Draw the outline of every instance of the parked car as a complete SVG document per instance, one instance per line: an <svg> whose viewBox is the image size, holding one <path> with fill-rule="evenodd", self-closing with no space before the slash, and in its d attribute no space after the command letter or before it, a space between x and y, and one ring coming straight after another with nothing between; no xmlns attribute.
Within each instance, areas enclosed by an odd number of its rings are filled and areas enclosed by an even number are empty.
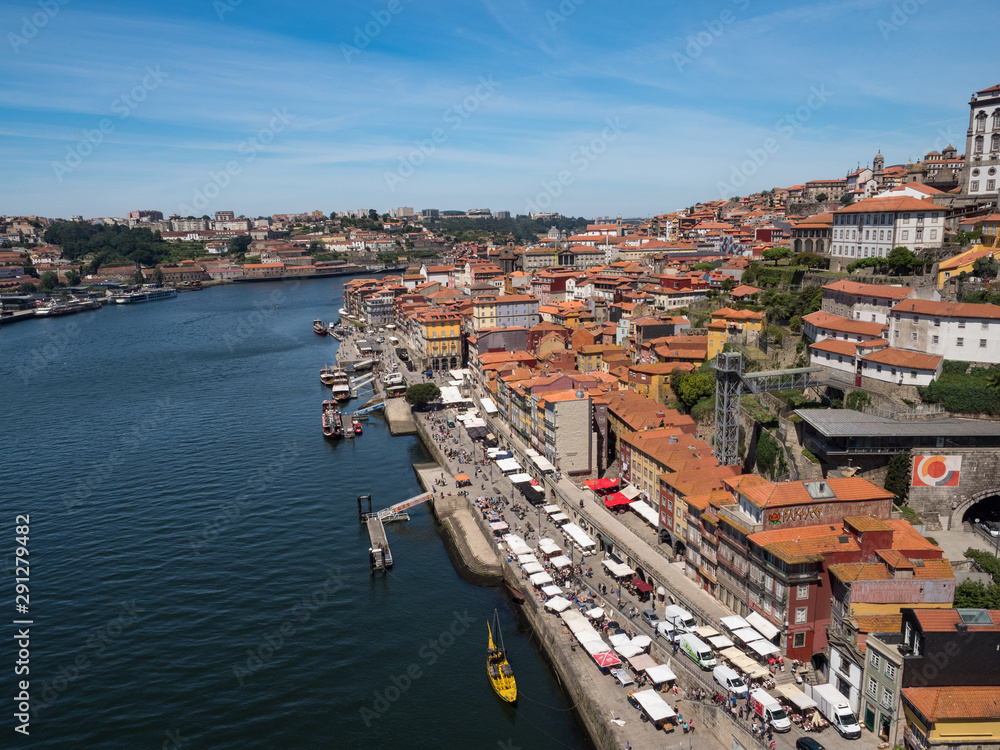
<svg viewBox="0 0 1000 750"><path fill-rule="evenodd" d="M649 625L655 630L660 621L654 610L647 610L642 611L641 619Z"/></svg>
<svg viewBox="0 0 1000 750"><path fill-rule="evenodd" d="M810 737L802 737L796 740L795 750L825 750L824 746L814 738Z"/></svg>

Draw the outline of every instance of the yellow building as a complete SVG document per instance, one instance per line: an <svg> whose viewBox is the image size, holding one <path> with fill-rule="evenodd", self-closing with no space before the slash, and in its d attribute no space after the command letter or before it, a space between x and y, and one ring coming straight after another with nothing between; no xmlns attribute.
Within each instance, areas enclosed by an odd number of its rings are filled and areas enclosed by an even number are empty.
<svg viewBox="0 0 1000 750"><path fill-rule="evenodd" d="M424 310L414 314L411 329L414 333L413 344L422 359L422 365L436 369L448 369L462 366L462 340L461 333L462 315L456 312L433 310Z"/></svg>
<svg viewBox="0 0 1000 750"><path fill-rule="evenodd" d="M690 363L655 363L634 365L628 366L628 385L629 389L660 404L666 404L674 395L670 386L670 378L672 373L677 370L691 373L696 367Z"/></svg>
<svg viewBox="0 0 1000 750"><path fill-rule="evenodd" d="M708 348L707 359L712 360L722 351L730 334L752 331L759 333L764 330L766 324L765 313L746 310L740 310L726 307L711 313L712 321L707 327L708 337Z"/></svg>
<svg viewBox="0 0 1000 750"><path fill-rule="evenodd" d="M950 686L946 687L905 688L900 692L905 720L904 741L907 748L928 749L938 747L950 750L972 750L989 746L994 748L1000 740L1000 686Z"/></svg>
<svg viewBox="0 0 1000 750"><path fill-rule="evenodd" d="M975 261L981 258L991 256L996 259L1000 258L1000 248L988 247L978 243L970 249L943 261L939 265L939 269L937 281L937 289L942 289L945 283L952 279L958 278L962 273L972 274Z"/></svg>

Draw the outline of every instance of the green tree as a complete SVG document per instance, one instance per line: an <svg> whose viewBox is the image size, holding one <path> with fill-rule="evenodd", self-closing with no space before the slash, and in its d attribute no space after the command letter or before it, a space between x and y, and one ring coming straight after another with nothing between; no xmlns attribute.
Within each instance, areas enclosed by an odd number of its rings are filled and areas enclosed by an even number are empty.
<svg viewBox="0 0 1000 750"><path fill-rule="evenodd" d="M132 283L135 285L141 285L146 283L145 277L141 269L141 266L137 266L136 270L132 278Z"/></svg>
<svg viewBox="0 0 1000 750"><path fill-rule="evenodd" d="M854 201L854 197L850 194L846 194L840 198L840 202L842 206L850 206Z"/></svg>
<svg viewBox="0 0 1000 750"><path fill-rule="evenodd" d="M380 218L378 212L374 209L370 209L368 213L368 219L373 222L380 222Z"/></svg>
<svg viewBox="0 0 1000 750"><path fill-rule="evenodd" d="M888 464L884 486L886 490L892 492L895 496L898 504L904 504L907 498L911 479L911 458L909 452L901 452L893 455Z"/></svg>
<svg viewBox="0 0 1000 750"><path fill-rule="evenodd" d="M709 372L691 372L682 374L677 380L674 388L674 378L671 379L671 385L677 398L685 406L685 411L689 412L699 400L710 396L714 393L715 385L715 377Z"/></svg>
<svg viewBox="0 0 1000 750"><path fill-rule="evenodd" d="M431 402L440 397L440 389L434 383L419 383L408 387L405 393L405 401L413 406L421 406Z"/></svg>
<svg viewBox="0 0 1000 750"><path fill-rule="evenodd" d="M827 259L823 256L814 252L803 252L794 256L794 264L811 268L827 268Z"/></svg>
<svg viewBox="0 0 1000 750"><path fill-rule="evenodd" d="M762 429L756 445L755 465L761 475L767 476L773 478L778 465L778 457L780 452L780 446L778 442L771 433Z"/></svg>
<svg viewBox="0 0 1000 750"><path fill-rule="evenodd" d="M897 274L901 274L909 272L913 267L920 264L913 252L904 246L898 246L890 250L886 258L887 265Z"/></svg>
<svg viewBox="0 0 1000 750"><path fill-rule="evenodd" d="M727 293L732 291L738 285L735 279L728 277L723 279L720 286L722 291Z"/></svg>
<svg viewBox="0 0 1000 750"><path fill-rule="evenodd" d="M983 279L994 280L1000 271L1000 263L991 255L987 255L975 260L973 266L973 275Z"/></svg>
<svg viewBox="0 0 1000 750"><path fill-rule="evenodd" d="M821 202L819 203L826 202L828 199L828 195L825 193L820 192L822 193L817 194L816 197L817 202Z"/></svg>
<svg viewBox="0 0 1000 750"><path fill-rule="evenodd" d="M235 255L244 255L252 242L252 238L248 235L240 235L230 239L228 247L229 253Z"/></svg>
<svg viewBox="0 0 1000 750"><path fill-rule="evenodd" d="M78 286L81 280L80 272L72 269L66 272L67 284L70 286Z"/></svg>
<svg viewBox="0 0 1000 750"><path fill-rule="evenodd" d="M153 274L155 283L162 284L164 279L164 275L162 270L158 265L155 269Z"/></svg>
<svg viewBox="0 0 1000 750"><path fill-rule="evenodd" d="M845 398L845 408L856 411L861 411L863 407L869 405L871 401L871 399L868 393L862 390L854 390Z"/></svg>
<svg viewBox="0 0 1000 750"><path fill-rule="evenodd" d="M18 287L18 292L24 294L33 293L38 291L35 283L25 281L21 283Z"/></svg>
<svg viewBox="0 0 1000 750"><path fill-rule="evenodd" d="M46 271L41 274L39 285L40 291L49 292L59 286L60 284L57 273L53 271Z"/></svg>
<svg viewBox="0 0 1000 750"><path fill-rule="evenodd" d="M789 248L783 247L773 247L771 248L767 248L762 251L762 256L765 260L774 262L775 266L777 266L779 260L791 257L791 252Z"/></svg>
<svg viewBox="0 0 1000 750"><path fill-rule="evenodd" d="M714 264L706 262L701 262L696 264L692 268L692 270L697 271L703 271L701 272L712 271L714 268Z"/></svg>

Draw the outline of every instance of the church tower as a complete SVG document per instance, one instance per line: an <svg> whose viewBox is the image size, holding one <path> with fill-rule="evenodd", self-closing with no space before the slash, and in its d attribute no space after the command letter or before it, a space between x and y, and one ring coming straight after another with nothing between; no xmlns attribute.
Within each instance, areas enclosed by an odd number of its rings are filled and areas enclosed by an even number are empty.
<svg viewBox="0 0 1000 750"><path fill-rule="evenodd" d="M884 187L884 158L879 149L873 161L873 177L880 188Z"/></svg>

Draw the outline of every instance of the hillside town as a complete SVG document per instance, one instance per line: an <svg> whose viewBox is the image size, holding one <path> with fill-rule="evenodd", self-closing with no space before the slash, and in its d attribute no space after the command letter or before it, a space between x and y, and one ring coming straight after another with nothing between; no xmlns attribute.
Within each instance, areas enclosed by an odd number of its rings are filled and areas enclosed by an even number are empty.
<svg viewBox="0 0 1000 750"><path fill-rule="evenodd" d="M652 217L579 220L553 213L522 216L491 209L313 212L250 218L219 210L211 217L167 216L156 210L133 210L125 217L4 217L0 226L0 299L6 324L73 300L101 300L130 288L200 289L218 284L344 277L340 324L369 336L390 337L409 384L439 382L442 406L467 405L483 417L482 441L507 447L536 487L548 478L570 483L643 541L641 553L602 535L600 524L577 520L611 559L635 572L646 554L665 558L702 596L755 630L767 644L759 664L779 686L832 685L877 746L973 748L968 736L999 737L1000 568L990 553L964 555L965 548L994 549L1000 534L1000 331L1000 211L995 174L1000 163L1000 90L999 84L972 96L965 150L941 143L918 160L888 164L880 151L836 179L815 179L746 196L706 201ZM142 232L142 245L100 256L73 232ZM935 539L946 532L960 541L946 548ZM543 227L528 239L518 235L519 226Z"/></svg>

